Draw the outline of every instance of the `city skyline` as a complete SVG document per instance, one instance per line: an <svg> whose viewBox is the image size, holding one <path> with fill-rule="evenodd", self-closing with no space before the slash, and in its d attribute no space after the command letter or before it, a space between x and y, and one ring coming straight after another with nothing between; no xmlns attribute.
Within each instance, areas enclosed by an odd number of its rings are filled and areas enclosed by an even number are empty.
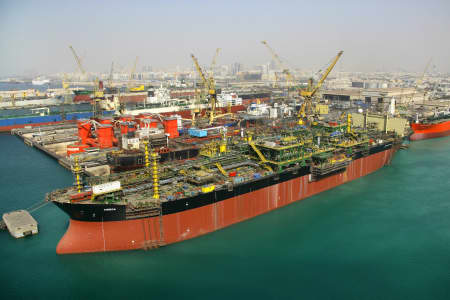
<svg viewBox="0 0 450 300"><path fill-rule="evenodd" d="M202 65L209 65L216 48L222 49L217 61L218 66L239 62L247 66L263 65L272 59L268 50L260 42L265 39L289 68L304 70L320 70L340 49L345 51L336 71L372 72L404 70L414 72L422 72L431 57L436 70L442 72L450 72L450 43L444 39L450 24L447 14L450 4L445 1L406 1L361 3L356 1L344 1L338 6L333 0L316 3L289 1L280 3L257 1L219 3L203 1L189 3L174 1L169 3L156 1L151 3L135 1L124 3L112 1L60 3L55 1L23 2L4 1L0 5L0 76L7 76L66 72L77 72L77 66L68 46L72 45L83 59L84 68L90 72L104 72L109 70L112 61L124 68L131 68L135 58L139 57L137 70L149 65L156 69L187 68L193 64L189 54L194 53Z"/></svg>

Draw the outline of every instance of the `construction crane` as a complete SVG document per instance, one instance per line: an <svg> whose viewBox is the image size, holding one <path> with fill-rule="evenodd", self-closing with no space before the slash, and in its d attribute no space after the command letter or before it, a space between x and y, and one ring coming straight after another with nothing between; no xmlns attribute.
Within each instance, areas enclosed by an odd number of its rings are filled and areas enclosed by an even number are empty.
<svg viewBox="0 0 450 300"><path fill-rule="evenodd" d="M82 65L81 60L77 54L76 53L73 47L70 45L69 47L72 52L73 55L82 74L83 76L85 73L85 71Z"/></svg>
<svg viewBox="0 0 450 300"><path fill-rule="evenodd" d="M322 75L320 79L314 87L313 84L313 79L310 77L307 89L301 90L300 94L304 99L304 101L298 115L299 119L298 124L303 126L305 119L309 118L311 114L312 108L312 99L320 88L327 77L332 70L343 53L343 51L339 51L335 58L332 61L325 71Z"/></svg>
<svg viewBox="0 0 450 300"><path fill-rule="evenodd" d="M290 72L288 68L286 68L279 57L276 53L269 45L267 42L268 41L262 41L261 43L267 47L267 48L270 52L273 58L277 64L282 70L286 77L286 82L288 90L290 90L289 89L293 83L293 77Z"/></svg>
<svg viewBox="0 0 450 300"><path fill-rule="evenodd" d="M113 76L114 66L114 62L112 62L109 76L108 81L108 85L111 89L112 85Z"/></svg>
<svg viewBox="0 0 450 300"><path fill-rule="evenodd" d="M135 72L138 60L138 57L135 58L134 64L130 72L130 76L129 89L131 92L137 92L146 90L144 85L134 86L132 84L133 76Z"/></svg>
<svg viewBox="0 0 450 300"><path fill-rule="evenodd" d="M191 58L193 59L195 67L203 83L205 88L208 92L210 104L210 108L209 117L210 123L212 123L214 119L215 115L216 101L216 96L215 83L213 78L212 77L207 79L198 62L197 58L192 54L191 53Z"/></svg>
<svg viewBox="0 0 450 300"><path fill-rule="evenodd" d="M426 65L424 70L420 78L416 82L414 93L411 96L410 101L414 101L414 98L417 92L418 87L422 84L424 77L428 69L431 64L432 60L432 58L430 58ZM425 103L425 99L427 91L424 88L423 99L423 104Z"/></svg>
<svg viewBox="0 0 450 300"><path fill-rule="evenodd" d="M199 75L203 83L205 88L208 92L210 106L209 117L209 123L212 124L214 120L214 119L227 115L231 114L229 113L217 115L216 114L217 94L215 86L215 81L211 73L209 77L207 78L201 68L196 57L192 54L191 53L191 57L194 62L194 64ZM216 50L216 57L217 55L219 50ZM213 62L215 59L214 57Z"/></svg>
<svg viewBox="0 0 450 300"><path fill-rule="evenodd" d="M217 48L214 57L213 55L213 60L212 60L210 68L209 79L213 78L213 74L216 63L217 58L221 49L222 48Z"/></svg>

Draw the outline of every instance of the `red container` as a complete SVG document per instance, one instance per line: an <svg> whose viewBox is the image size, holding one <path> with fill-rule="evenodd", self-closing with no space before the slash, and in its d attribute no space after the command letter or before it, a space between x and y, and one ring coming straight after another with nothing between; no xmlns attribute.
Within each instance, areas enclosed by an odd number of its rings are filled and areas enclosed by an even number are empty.
<svg viewBox="0 0 450 300"><path fill-rule="evenodd" d="M164 129L166 134L169 134L169 137L170 139L175 138L179 136L177 120L176 118L168 118L167 120L166 118L163 122Z"/></svg>
<svg viewBox="0 0 450 300"><path fill-rule="evenodd" d="M235 171L231 172L229 172L229 177L235 177L237 174L237 172Z"/></svg>
<svg viewBox="0 0 450 300"><path fill-rule="evenodd" d="M70 200L72 203L81 201L90 199L92 194L92 191L86 191L88 192L83 192L75 194L70 196Z"/></svg>

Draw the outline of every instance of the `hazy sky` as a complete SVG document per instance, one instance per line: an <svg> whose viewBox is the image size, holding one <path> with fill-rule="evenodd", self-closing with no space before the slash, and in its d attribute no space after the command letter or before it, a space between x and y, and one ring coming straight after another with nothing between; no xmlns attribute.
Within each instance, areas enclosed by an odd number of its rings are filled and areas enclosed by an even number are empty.
<svg viewBox="0 0 450 300"><path fill-rule="evenodd" d="M431 56L439 72L450 72L450 0L338 1L317 0L297 1L212 1L93 1L38 1L0 0L0 76L31 73L72 72L78 70L68 46L72 45L83 59L86 71L108 71L112 61L129 69L135 57L139 56L138 71L144 64L159 68L192 65L190 53L194 53L202 64L209 65L216 47L223 48L217 64L240 62L246 65L264 64L270 60L270 54L259 41L266 39L291 68L318 69L328 62L339 50L345 50L338 69L348 71L404 70L422 71Z"/></svg>

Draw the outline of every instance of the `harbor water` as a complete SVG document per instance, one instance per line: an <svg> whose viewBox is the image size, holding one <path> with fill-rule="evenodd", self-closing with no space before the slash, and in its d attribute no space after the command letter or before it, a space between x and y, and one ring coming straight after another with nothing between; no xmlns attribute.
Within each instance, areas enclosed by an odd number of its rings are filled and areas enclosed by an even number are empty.
<svg viewBox="0 0 450 300"><path fill-rule="evenodd" d="M68 217L51 203L31 214L39 222L39 234L23 239L15 239L6 232L0 232L0 279L3 299L91 299L385 299L450 299L450 137L413 142L408 150L398 152L391 164L372 174L310 198L208 235L155 250L58 256L55 252L56 245L68 226ZM28 147L17 137L4 134L0 136L0 213L27 208L43 200L46 192L72 184L73 176L54 160L36 149Z"/></svg>

